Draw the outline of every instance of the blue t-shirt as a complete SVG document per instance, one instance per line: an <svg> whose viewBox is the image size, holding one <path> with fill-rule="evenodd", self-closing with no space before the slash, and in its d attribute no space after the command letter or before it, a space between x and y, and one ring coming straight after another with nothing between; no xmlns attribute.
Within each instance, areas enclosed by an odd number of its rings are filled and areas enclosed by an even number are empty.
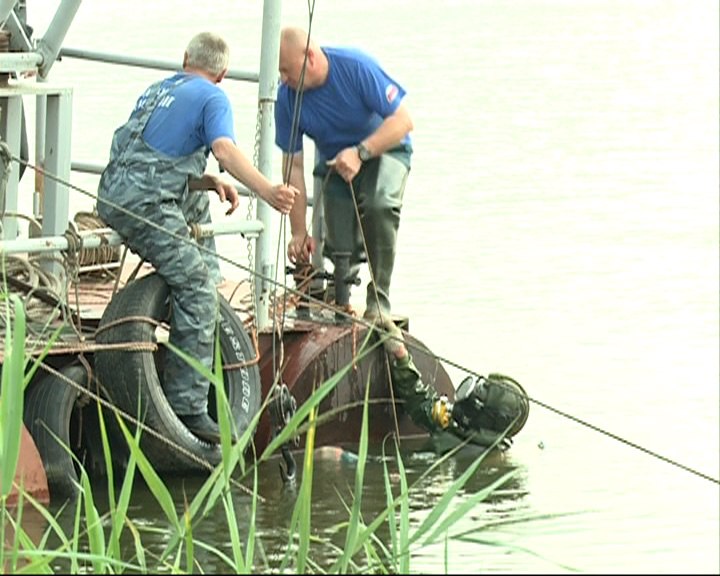
<svg viewBox="0 0 720 576"><path fill-rule="evenodd" d="M357 144L375 131L385 118L395 112L406 92L402 87L383 70L375 59L360 50L352 48L325 48L323 50L328 59L329 67L327 80L322 86L304 90L302 96L298 136L293 146L290 142L293 113L297 92L283 83L279 88L275 110L276 132L275 143L283 152L290 153L302 150L302 136L306 135L312 139L323 157L330 160L343 149ZM408 134L402 142L410 145L410 139Z"/></svg>
<svg viewBox="0 0 720 576"><path fill-rule="evenodd" d="M147 144L154 149L171 157L179 157L189 155L203 146L208 154L213 142L219 137L227 137L234 141L234 126L232 110L227 94L219 86L200 76L192 74L179 73L163 81L161 89L167 91L161 98L144 129L143 136ZM131 116L144 106L147 94L143 94L138 100Z"/></svg>

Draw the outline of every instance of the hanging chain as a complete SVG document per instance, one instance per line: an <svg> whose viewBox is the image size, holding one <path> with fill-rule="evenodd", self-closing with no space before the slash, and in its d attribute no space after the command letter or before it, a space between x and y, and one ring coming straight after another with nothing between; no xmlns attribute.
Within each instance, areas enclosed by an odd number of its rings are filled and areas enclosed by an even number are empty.
<svg viewBox="0 0 720 576"><path fill-rule="evenodd" d="M249 236L247 241L248 261L248 268L251 272L250 283L250 290L252 317L251 321L253 329L257 329L257 307L255 287L255 277L254 275L255 267L253 245L253 239ZM256 128L253 152L253 165L259 169L260 142L262 115L262 106L260 101L258 101L258 107L256 119ZM247 221L254 219L255 193L253 190L249 190L247 209Z"/></svg>

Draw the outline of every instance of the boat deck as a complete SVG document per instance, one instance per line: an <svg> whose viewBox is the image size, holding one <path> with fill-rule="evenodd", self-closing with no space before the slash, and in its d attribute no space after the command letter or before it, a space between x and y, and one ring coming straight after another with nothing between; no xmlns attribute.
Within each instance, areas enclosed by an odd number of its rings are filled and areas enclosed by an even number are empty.
<svg viewBox="0 0 720 576"><path fill-rule="evenodd" d="M6 271L8 291L17 295L24 302L27 335L26 344L28 351L33 355L39 354L44 350L50 355L93 351L95 347L94 335L104 312L115 293L124 287L131 278L145 275L153 271L152 266L136 259L123 265L115 264L81 272L75 282L69 282L63 303L57 296L57 286L40 274L30 266L21 265L23 273L17 274L10 270ZM217 287L245 323L250 323L252 319L250 280L236 281L226 280ZM53 334L56 338L51 347L47 348ZM4 349L0 348L0 363L4 357ZM18 269L16 257L13 268Z"/></svg>

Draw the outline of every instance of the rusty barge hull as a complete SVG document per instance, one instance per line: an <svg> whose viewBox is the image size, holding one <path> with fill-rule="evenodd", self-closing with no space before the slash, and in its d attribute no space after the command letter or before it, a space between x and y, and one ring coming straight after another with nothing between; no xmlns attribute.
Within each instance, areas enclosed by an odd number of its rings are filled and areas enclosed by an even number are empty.
<svg viewBox="0 0 720 576"><path fill-rule="evenodd" d="M290 309L281 330L277 327L256 333L253 354L247 354L249 364L256 364L262 400L266 400L276 382L284 383L299 407L327 380L342 371L343 375L318 406L314 446L353 446L359 442L366 392L369 400L369 441L380 442L392 435L401 438L428 435L410 421L393 395L387 355L368 326L352 320L337 319L321 312L298 319ZM104 477L107 471L100 442L97 401L107 403L107 396L100 393L104 385L96 369L96 356L101 346L95 335L116 287L112 278L78 284L76 310L79 315L83 336L73 341L72 331L49 352L26 392L26 425L29 431L18 472L25 480L25 488L41 499L63 499L74 493L78 469L66 450L58 445L56 436L65 441L91 477ZM142 423L146 455L166 475L208 472L220 460L219 446L209 446L191 435L177 423L154 434L153 422ZM405 331L406 342L425 381L433 384L441 394L454 395L452 382L440 363L422 342ZM254 454L262 454L276 431L276 423L265 408L253 433ZM243 291L239 284L227 282L219 290L241 322L247 321ZM120 434L115 434L112 449L115 466L122 467L126 463L127 451ZM162 371L163 345L158 345L153 351L140 349L131 353L144 355ZM189 450L193 457L167 457L174 450ZM114 414L105 407L103 413L111 431ZM59 430L47 431L47 422L51 419ZM304 447L304 434L299 434L297 447ZM147 266L140 276L153 272ZM55 416L58 409L64 416Z"/></svg>

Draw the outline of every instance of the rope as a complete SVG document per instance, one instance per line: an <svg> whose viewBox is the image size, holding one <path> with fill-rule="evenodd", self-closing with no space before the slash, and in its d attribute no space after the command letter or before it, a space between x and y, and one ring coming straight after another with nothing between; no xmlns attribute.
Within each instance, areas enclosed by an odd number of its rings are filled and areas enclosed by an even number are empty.
<svg viewBox="0 0 720 576"><path fill-rule="evenodd" d="M27 264L23 263L20 267L27 275L27 279L32 281L46 284L22 291L27 295L23 300L27 312L28 304L33 298L44 301L56 299L57 303L55 307L48 308L52 317L58 313L64 317L64 321L74 327L67 317L72 317L66 303L58 295L62 291L57 289L57 280L42 273L40 268L33 266L31 271ZM719 480L670 459L581 419L546 404L535 398L528 396L528 401L538 405L574 422L648 454L670 464L717 484L720 484ZM307 301L326 309L330 309L341 315L345 315L347 320L382 333L385 338L394 338L377 327L360 318L355 317L341 310L336 310L324 302L300 291L284 286L285 292L304 297ZM27 166L49 178L61 183L69 189L76 191L97 200L97 196L45 171L29 162L25 162ZM0 140L0 159L5 165L0 183L0 187L6 185L9 168L9 159L16 161L21 161L10 153L6 144ZM114 208L131 216L160 231L169 235L182 242L192 242L192 239L186 239L163 228L157 224L132 213L122 207L113 204ZM220 254L216 254L218 258L250 273L274 285L279 285L275 280ZM480 374L441 355L431 354L437 363L441 362L459 369L478 378ZM80 350L99 349L92 347L100 345L88 344L71 346L64 342L67 350ZM12 288L11 276L6 274L5 281L6 289ZM51 317L45 317L43 324L46 328L51 322ZM138 343L125 343L117 346L142 346ZM9 255L3 255L6 263L15 259ZM410 350L417 345L410 342L404 342ZM0 188L0 196L4 197L4 188ZM424 353L430 353L425 349L418 348ZM6 315L3 315L1 322L5 322ZM109 406L112 410L119 411L115 407ZM57 306L60 312L53 312ZM35 258L27 261L36 262ZM284 315L285 305L282 311ZM136 425L142 426L142 422ZM148 432L153 433L149 428Z"/></svg>
<svg viewBox="0 0 720 576"><path fill-rule="evenodd" d="M161 434L141 421L116 407L104 398L96 391L90 389L69 378L53 367L44 362L39 362L42 369L54 375L75 388L80 390L81 397L87 398L86 402L93 400L107 409L123 418L126 422L130 422L136 427L143 430L143 434L147 433L195 462L210 472L212 472L215 468L211 463L187 450L173 441L165 435ZM230 477L230 482L236 487L250 494L251 490L241 483L236 479ZM88 382L94 382L97 391L101 386L98 381L92 376L92 372L86 364L85 366L89 376ZM261 502L265 499L260 496Z"/></svg>
<svg viewBox="0 0 720 576"><path fill-rule="evenodd" d="M78 264L81 272L83 267L91 267L119 262L121 249L120 246L111 246L106 237L101 237L101 246L94 248L82 248L79 252ZM95 230L108 227L96 212L79 212L75 214L74 219L78 231L82 231Z"/></svg>

